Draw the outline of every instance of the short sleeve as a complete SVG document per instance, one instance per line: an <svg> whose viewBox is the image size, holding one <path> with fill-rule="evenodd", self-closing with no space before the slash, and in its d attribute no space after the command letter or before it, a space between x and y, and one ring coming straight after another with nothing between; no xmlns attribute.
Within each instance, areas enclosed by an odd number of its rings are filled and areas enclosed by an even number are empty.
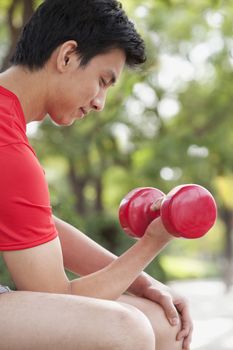
<svg viewBox="0 0 233 350"><path fill-rule="evenodd" d="M37 158L30 148L25 144L17 143L19 144L12 144L0 147L0 250L18 250L33 247L47 242L53 239L57 236L56 228L52 216L52 210L50 202L48 187L43 170Z"/></svg>

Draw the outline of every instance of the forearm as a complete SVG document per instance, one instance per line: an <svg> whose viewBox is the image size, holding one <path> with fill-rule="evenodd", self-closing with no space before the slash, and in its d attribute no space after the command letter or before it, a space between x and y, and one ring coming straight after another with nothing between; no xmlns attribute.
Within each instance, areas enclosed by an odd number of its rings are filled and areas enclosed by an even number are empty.
<svg viewBox="0 0 233 350"><path fill-rule="evenodd" d="M58 231L63 253L64 264L67 269L75 273L85 277L85 283L92 283L92 278L103 285L106 285L106 274L108 274L110 264L117 259L117 256L113 254L106 249L95 242L71 225L58 218L54 217L55 224ZM135 275L135 279L131 278L133 284L129 283L128 291L133 294L140 295L140 291L146 284L150 285L150 276L143 272ZM128 267L127 266L123 266L122 279ZM81 285L82 278L77 284ZM115 280L111 276L110 282ZM85 276L90 274L92 276ZM100 274L100 270L102 270Z"/></svg>
<svg viewBox="0 0 233 350"><path fill-rule="evenodd" d="M126 291L135 279L140 275L141 271L145 268L167 243L162 240L153 240L146 236L144 236L122 255L113 261L103 269L79 279L71 281L71 293L81 295L98 298L115 300Z"/></svg>

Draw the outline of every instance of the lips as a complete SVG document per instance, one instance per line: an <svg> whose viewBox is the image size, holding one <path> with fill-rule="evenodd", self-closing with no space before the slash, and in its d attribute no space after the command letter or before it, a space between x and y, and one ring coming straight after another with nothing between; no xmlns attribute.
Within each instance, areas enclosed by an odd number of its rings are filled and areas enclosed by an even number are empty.
<svg viewBox="0 0 233 350"><path fill-rule="evenodd" d="M82 118L87 114L85 110L82 108L80 108L81 113L80 118Z"/></svg>

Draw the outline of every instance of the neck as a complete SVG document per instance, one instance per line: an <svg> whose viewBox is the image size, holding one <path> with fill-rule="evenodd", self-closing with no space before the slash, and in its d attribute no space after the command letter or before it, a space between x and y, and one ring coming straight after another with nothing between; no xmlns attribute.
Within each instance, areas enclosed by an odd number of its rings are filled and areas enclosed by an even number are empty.
<svg viewBox="0 0 233 350"><path fill-rule="evenodd" d="M0 74L0 85L9 90L13 92L18 98L21 104L22 108L24 112L26 124L32 121L41 121L46 115L46 102L47 98L46 77L46 71L42 69L34 72L29 71L25 68L21 66L13 66L6 71Z"/></svg>

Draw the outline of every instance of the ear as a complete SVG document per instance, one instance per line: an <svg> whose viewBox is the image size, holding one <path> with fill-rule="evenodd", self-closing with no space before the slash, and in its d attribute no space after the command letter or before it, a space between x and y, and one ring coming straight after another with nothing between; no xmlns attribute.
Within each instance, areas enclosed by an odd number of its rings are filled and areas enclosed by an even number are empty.
<svg viewBox="0 0 233 350"><path fill-rule="evenodd" d="M77 54L76 49L78 45L76 41L72 40L70 40L65 42L59 47L56 60L57 70L61 73L65 72L73 68L74 66L77 67Z"/></svg>

